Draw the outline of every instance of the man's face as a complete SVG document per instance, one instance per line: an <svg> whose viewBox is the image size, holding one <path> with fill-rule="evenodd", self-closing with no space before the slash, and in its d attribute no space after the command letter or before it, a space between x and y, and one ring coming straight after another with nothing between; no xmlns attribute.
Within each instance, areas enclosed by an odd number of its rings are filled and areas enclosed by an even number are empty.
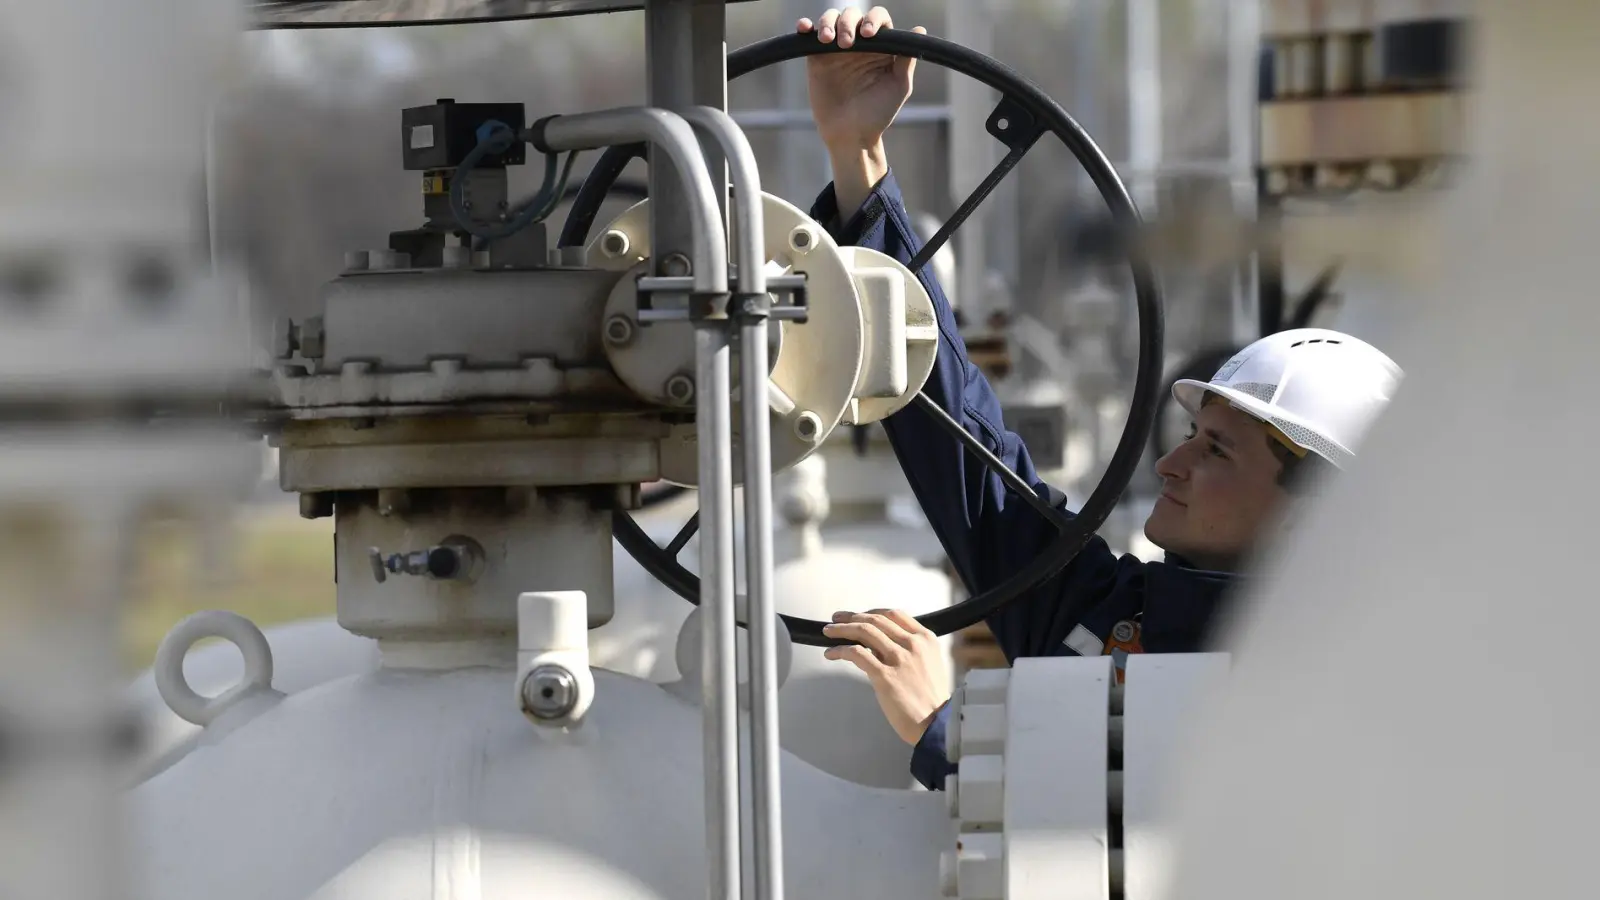
<svg viewBox="0 0 1600 900"><path fill-rule="evenodd" d="M1162 493L1144 526L1145 534L1153 543L1202 567L1230 571L1255 542L1263 526L1283 501L1287 492L1278 482L1282 466L1261 423L1225 402L1204 403L1189 438L1157 462L1157 471L1163 478Z"/></svg>

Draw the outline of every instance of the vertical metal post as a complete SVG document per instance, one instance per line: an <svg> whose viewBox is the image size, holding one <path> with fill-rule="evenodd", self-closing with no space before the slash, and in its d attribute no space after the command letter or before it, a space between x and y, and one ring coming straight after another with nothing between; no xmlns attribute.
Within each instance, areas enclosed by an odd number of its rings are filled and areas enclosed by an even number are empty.
<svg viewBox="0 0 1600 900"><path fill-rule="evenodd" d="M733 900L741 894L739 763L735 634L729 322L721 317L696 323L696 401L699 447L701 609L708 895L713 900ZM682 113L698 105L726 110L725 9L721 0L649 0L646 4L647 103L652 106ZM695 236L688 217L687 198L666 165L657 165L657 147L651 146L649 177L652 259L655 274L681 275L667 261L687 258ZM722 151L713 138L703 134L699 137L725 221L727 208L727 172Z"/></svg>
<svg viewBox="0 0 1600 900"><path fill-rule="evenodd" d="M709 896L713 900L731 900L741 893L739 766L735 633L731 431L729 334L725 320L696 322L696 403L698 448L702 646L702 697L704 720Z"/></svg>
<svg viewBox="0 0 1600 900"><path fill-rule="evenodd" d="M1257 1L1223 0L1223 13L1227 16L1228 138L1228 167L1233 199L1232 209L1237 222L1255 222L1258 211L1255 167L1258 108L1258 62L1261 44L1261 8ZM1241 344L1258 337L1258 286L1256 254L1251 252L1236 268L1232 323L1233 339Z"/></svg>
<svg viewBox="0 0 1600 900"><path fill-rule="evenodd" d="M726 0L694 0L690 14L689 46L691 75L691 103L695 106L704 106L727 112L726 34ZM702 150L716 190L719 205L724 212L724 229L728 223L728 174L725 155L719 142L703 133L701 137ZM683 107L667 106L674 111L683 112Z"/></svg>
<svg viewBox="0 0 1600 900"><path fill-rule="evenodd" d="M753 830L755 841L756 895L759 900L783 900L782 817L778 767L780 759L776 625L774 582L770 409L766 394L768 374L767 319L763 317L747 320L741 327L741 393L747 590L750 646L752 745L754 775Z"/></svg>
<svg viewBox="0 0 1600 900"><path fill-rule="evenodd" d="M765 270L766 262L763 191L755 154L739 126L724 111L698 107L683 114L707 136L715 139L725 156L734 187L732 251L738 270L725 323L739 328L742 462L745 509L745 542L748 609L747 624L751 665L752 861L742 874L753 875L752 894L761 900L782 900L783 885L776 617L773 589L771 426L768 392L768 326L770 298ZM698 436L702 444L717 438L702 427ZM719 482L718 490L733 488Z"/></svg>
<svg viewBox="0 0 1600 900"><path fill-rule="evenodd" d="M736 225L731 243L738 273L725 324L739 326L741 370L740 385L742 419L747 597L749 601L747 627L751 664L752 828L753 862L742 872L755 876L750 889L759 900L782 900L783 884L776 618L773 594L772 493L767 327L770 299L765 271L764 197L756 158L745 135L724 111L698 107L683 114L724 151L736 194L731 209ZM698 436L703 446L717 437L702 427ZM709 329L716 320L700 323ZM719 492L732 486L718 483Z"/></svg>
<svg viewBox="0 0 1600 900"><path fill-rule="evenodd" d="M1127 71L1129 114L1129 178L1131 193L1147 219L1155 214L1159 187L1158 177L1163 151L1163 114L1161 80L1161 42L1159 0L1127 0Z"/></svg>
<svg viewBox="0 0 1600 900"><path fill-rule="evenodd" d="M1073 106L1070 111L1076 120L1091 134L1100 135L1105 133L1104 97L1105 53L1104 49L1108 0L1080 0L1073 8L1072 24ZM1074 189L1070 199L1074 208L1100 208L1100 200L1092 180L1082 166L1075 164L1072 169Z"/></svg>
<svg viewBox="0 0 1600 900"><path fill-rule="evenodd" d="M969 322L982 322L990 312L986 287L991 272L997 269L1005 276L1009 287L1015 290L1019 268L1019 178L1009 177L1002 182L955 237L958 278L955 299ZM950 100L950 187L953 203L958 203L972 192L999 160L999 142L987 133L985 124L998 99L996 92L974 79L952 75L947 89ZM992 53L994 22L993 4L982 0L967 0L948 4L946 31L971 50L986 54Z"/></svg>
<svg viewBox="0 0 1600 900"><path fill-rule="evenodd" d="M805 209L810 206L810 198L830 180L830 165L827 152L813 128L783 128L779 133L783 198ZM797 63L780 66L778 76L780 80L779 107L787 111L809 111L809 98L807 66ZM787 29L799 18L814 18L829 5L842 9L862 7L861 2L846 2L820 5L814 0L784 0L784 21L780 24ZM849 216L852 211L840 210L841 216Z"/></svg>
<svg viewBox="0 0 1600 900"><path fill-rule="evenodd" d="M206 219L205 251L211 274L215 277L219 275L218 248L217 183L218 178L216 156L217 107L213 106L207 109L205 120L204 139L204 212Z"/></svg>
<svg viewBox="0 0 1600 900"><path fill-rule="evenodd" d="M724 38L725 4L708 0L646 0L647 105L681 113L697 105L726 110L726 48ZM661 264L672 254L687 254L692 236L683 189L667 165L658 165L658 148L651 146L649 153L650 226L654 250L652 263L655 275L667 274ZM701 144L722 209L726 211L727 175L722 153L716 142L701 136Z"/></svg>

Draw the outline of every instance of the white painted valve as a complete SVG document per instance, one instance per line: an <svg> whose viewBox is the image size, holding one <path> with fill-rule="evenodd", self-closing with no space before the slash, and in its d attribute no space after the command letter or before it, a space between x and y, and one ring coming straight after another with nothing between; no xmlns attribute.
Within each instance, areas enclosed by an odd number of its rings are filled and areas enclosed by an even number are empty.
<svg viewBox="0 0 1600 900"><path fill-rule="evenodd" d="M535 724L548 727L572 727L581 723L594 700L594 678L589 665L589 656L586 595L581 591L525 592L518 597L518 645L515 681L519 709Z"/></svg>
<svg viewBox="0 0 1600 900"><path fill-rule="evenodd" d="M773 195L765 194L763 211L768 273L778 275L802 272L806 278L807 320L802 323L771 321L769 345L772 363L766 393L772 416L771 437L773 470L782 470L811 455L840 424L866 424L878 421L909 404L931 373L937 353L938 333L932 300L913 273L893 258L872 249L840 246L797 207ZM607 358L618 377L636 394L666 405L692 403L693 342L688 321L639 322L636 276L647 274L651 245L648 201L641 201L600 231L587 247L587 265L630 273L618 280L605 306ZM668 482L693 486L698 479L695 425L676 425L661 443L661 475ZM735 386L733 422L738 423L742 389ZM734 457L735 479L741 480L738 457Z"/></svg>

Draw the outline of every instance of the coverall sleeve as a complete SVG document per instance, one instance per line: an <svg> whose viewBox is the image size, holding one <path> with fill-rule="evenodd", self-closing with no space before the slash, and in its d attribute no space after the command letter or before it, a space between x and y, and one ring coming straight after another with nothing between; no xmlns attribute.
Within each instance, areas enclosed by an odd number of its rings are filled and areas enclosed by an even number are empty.
<svg viewBox="0 0 1600 900"><path fill-rule="evenodd" d="M948 700L938 711L913 750L910 766L911 775L928 790L943 790L947 776L958 773L958 766L948 760L946 736L951 707Z"/></svg>
<svg viewBox="0 0 1600 900"><path fill-rule="evenodd" d="M984 592L1033 561L1056 534L1054 527L1019 498L1011 496L1001 479L975 458L925 411L911 405L883 421L890 443L911 488L955 570L972 594ZM1067 498L1041 481L1022 439L1004 427L1001 405L989 381L970 359L957 327L952 307L928 265L915 273L932 298L936 313L939 344L936 365L922 391L985 445L1040 496L1061 507ZM892 172L877 185L859 211L841 225L832 184L824 190L811 210L813 218L827 226L839 243L875 249L908 265L921 248ZM1057 614L1063 585L1058 576L989 618L987 622L1008 660L1044 652L1040 644ZM1110 553L1100 543L1105 565L1115 565Z"/></svg>
<svg viewBox="0 0 1600 900"><path fill-rule="evenodd" d="M913 492L958 575L973 594L985 592L1033 561L1050 544L1056 529L1024 501L1010 494L1004 483L923 410L910 405L883 421L891 446ZM914 273L933 299L940 342L935 367L922 391L978 439L1042 498L1061 509L1067 498L1041 481L1022 439L1004 427L1000 402L987 378L969 358L950 303L928 265ZM1048 655L1090 604L1110 590L1118 579L1119 561L1102 540L1094 537L1065 570L985 620L1009 662L1021 656ZM841 224L833 185L823 190L810 213L839 243L878 250L908 266L922 245L912 226L892 172L877 185L858 211ZM950 707L945 704L914 749L910 771L930 790L939 790L958 767L948 761L945 736Z"/></svg>

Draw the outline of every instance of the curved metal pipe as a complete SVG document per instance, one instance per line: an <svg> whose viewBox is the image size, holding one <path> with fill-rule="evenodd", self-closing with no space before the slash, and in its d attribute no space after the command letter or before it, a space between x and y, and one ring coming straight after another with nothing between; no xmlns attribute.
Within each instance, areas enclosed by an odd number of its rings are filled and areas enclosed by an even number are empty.
<svg viewBox="0 0 1600 900"><path fill-rule="evenodd" d="M737 265L737 291L743 294L763 294L767 292L765 265L763 198L756 158L746 136L731 116L715 107L697 106L679 113L690 125L703 131L717 141L726 159L735 194L733 200L738 217L738 228L733 236L734 259Z"/></svg>
<svg viewBox="0 0 1600 900"><path fill-rule="evenodd" d="M664 150L684 185L695 239L690 246L694 290L700 294L725 295L728 289L727 243L715 187L692 127L682 116L665 110L646 107L624 107L618 109L558 116L539 121L530 129L529 142L542 153L592 149L649 140Z"/></svg>
<svg viewBox="0 0 1600 900"><path fill-rule="evenodd" d="M753 819L755 890L756 900L783 900L783 884L777 646L775 619L770 409L766 388L768 376L767 316L741 316L741 301L767 294L763 197L755 155L746 137L731 116L715 107L696 106L681 113L691 124L717 140L728 163L736 213L733 241L737 268L737 291L728 313L739 322L741 363L740 381L746 559L751 684ZM733 631L733 598L729 597L720 622Z"/></svg>

